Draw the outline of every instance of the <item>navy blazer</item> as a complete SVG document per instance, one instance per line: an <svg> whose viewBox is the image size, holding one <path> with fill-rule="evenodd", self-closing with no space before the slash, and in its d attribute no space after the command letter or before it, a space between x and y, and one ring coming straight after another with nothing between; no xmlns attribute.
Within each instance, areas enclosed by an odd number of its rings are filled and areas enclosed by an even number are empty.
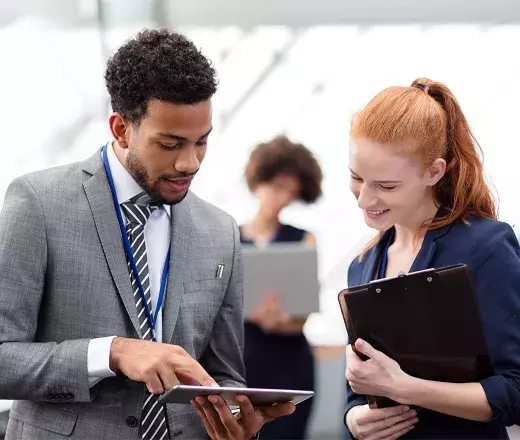
<svg viewBox="0 0 520 440"><path fill-rule="evenodd" d="M493 420L488 423L475 422L430 411L422 410L416 427L402 438L412 439L481 439L485 438L508 439L505 427L520 423L520 249L518 241L511 227L504 223L482 218L473 218L467 223L459 221L440 229L427 232L420 250L411 268L411 272L432 268L438 268L460 263L466 264L472 272L485 336L494 370L494 375L480 382L493 412ZM348 286L364 285L374 279L384 243L389 235L388 230L375 247L366 253L361 261L357 257L348 268ZM346 412L355 405L367 404L366 396L355 395L347 382L347 403Z"/></svg>

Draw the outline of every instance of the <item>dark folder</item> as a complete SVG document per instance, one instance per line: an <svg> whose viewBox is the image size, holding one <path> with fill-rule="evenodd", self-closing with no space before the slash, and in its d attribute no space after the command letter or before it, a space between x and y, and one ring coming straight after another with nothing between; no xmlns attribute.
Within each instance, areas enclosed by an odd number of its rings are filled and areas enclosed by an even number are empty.
<svg viewBox="0 0 520 440"><path fill-rule="evenodd" d="M349 288L339 293L339 300L350 343L354 343L357 338L361 338L399 363L403 371L413 376L430 380L456 383L477 382L492 375L492 368L482 327L471 275L466 265L457 265L436 269L431 269L374 281L368 284ZM397 404L388 399L370 395L369 402L372 407L383 407Z"/></svg>

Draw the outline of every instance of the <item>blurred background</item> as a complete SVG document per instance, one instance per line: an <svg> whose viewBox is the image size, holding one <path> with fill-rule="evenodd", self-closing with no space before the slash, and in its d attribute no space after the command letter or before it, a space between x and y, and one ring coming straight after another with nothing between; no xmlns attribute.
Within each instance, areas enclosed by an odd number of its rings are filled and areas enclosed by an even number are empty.
<svg viewBox="0 0 520 440"><path fill-rule="evenodd" d="M351 116L376 93L390 85L408 85L421 75L446 83L457 96L484 151L486 173L500 199L500 218L514 225L520 217L516 176L520 155L518 140L520 89L520 57L516 56L520 40L520 1L511 0L261 0L0 0L0 83L2 134L0 141L0 207L9 181L23 173L85 159L110 139L106 120L110 110L103 78L106 59L123 41L144 27L169 27L189 36L213 62L219 74L220 86L214 100L214 127L206 160L192 188L197 194L231 213L242 224L255 212L255 202L249 195L242 174L249 153L256 143L282 133L312 149L324 169L324 197L314 207L294 206L284 212L283 220L313 232L318 237L321 312L310 317L304 331L318 354L318 394L311 430L313 439L339 438L342 427L342 403L344 392L344 347L346 336L336 297L345 284L348 263L371 236L348 188L348 133ZM10 402L0 402L0 411L9 407Z"/></svg>

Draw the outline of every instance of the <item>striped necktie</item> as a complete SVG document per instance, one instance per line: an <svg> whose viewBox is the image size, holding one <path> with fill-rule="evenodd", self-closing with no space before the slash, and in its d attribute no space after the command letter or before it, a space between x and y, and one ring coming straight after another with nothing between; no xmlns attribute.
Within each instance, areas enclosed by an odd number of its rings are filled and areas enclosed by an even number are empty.
<svg viewBox="0 0 520 440"><path fill-rule="evenodd" d="M150 312L153 316L148 265L144 232L144 227L152 212L160 207L156 204L142 204L142 193L130 200L121 204L122 209L127 219L126 230L144 293L144 297ZM170 439L168 429L165 408L157 402L160 395L154 395L146 391L145 400L142 410L141 417L140 431L143 439L150 440L159 440ZM146 310L130 262L127 262L132 285L133 294L136 306L142 339L151 341L155 336L148 320Z"/></svg>

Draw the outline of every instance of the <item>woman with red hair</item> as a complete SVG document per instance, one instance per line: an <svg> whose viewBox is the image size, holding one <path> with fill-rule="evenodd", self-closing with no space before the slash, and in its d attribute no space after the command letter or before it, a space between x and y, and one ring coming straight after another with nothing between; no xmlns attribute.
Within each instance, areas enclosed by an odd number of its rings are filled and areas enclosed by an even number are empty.
<svg viewBox="0 0 520 440"><path fill-rule="evenodd" d="M520 250L518 242L510 226L497 220L496 208L489 188L485 181L478 145L455 97L445 85L420 77L409 87L390 87L377 95L352 120L350 150L351 189L363 211L366 224L380 232L351 265L348 274L349 286L364 284L372 280L425 269L463 263L472 271L484 331L494 371L492 376L475 383L446 383L425 380L407 375L396 362L363 340L351 341L357 350L371 359L363 363L351 346L347 346L347 402L345 422L352 437L366 440L406 438L425 439L508 439L506 426L520 423ZM401 404L392 408L371 409L367 404L366 394L387 397Z"/></svg>

